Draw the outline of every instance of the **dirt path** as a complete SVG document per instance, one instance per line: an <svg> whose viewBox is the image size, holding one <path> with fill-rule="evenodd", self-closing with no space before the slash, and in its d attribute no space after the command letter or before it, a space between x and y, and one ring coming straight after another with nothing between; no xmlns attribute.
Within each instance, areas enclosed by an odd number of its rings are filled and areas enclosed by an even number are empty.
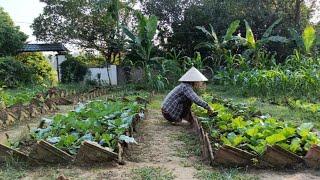
<svg viewBox="0 0 320 180"><path fill-rule="evenodd" d="M186 158L179 155L179 150L181 151L186 148L184 143L176 138L180 135L189 132L190 130L187 123L185 123L181 126L174 126L165 121L162 116L159 110L152 109L149 113L149 118L141 124L141 128L140 131L142 132L139 136L138 141L140 145L132 151L131 159L136 158L135 163L129 163L129 166L134 167L160 167L172 172L176 179L195 179L193 178L197 171L193 166L186 166L185 163L190 164Z"/></svg>

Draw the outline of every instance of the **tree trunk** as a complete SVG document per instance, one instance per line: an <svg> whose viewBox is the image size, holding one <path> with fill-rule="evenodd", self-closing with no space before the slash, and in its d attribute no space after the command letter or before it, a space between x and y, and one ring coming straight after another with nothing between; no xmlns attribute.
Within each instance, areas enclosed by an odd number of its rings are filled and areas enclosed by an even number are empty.
<svg viewBox="0 0 320 180"><path fill-rule="evenodd" d="M296 27L300 30L301 26L301 21L300 23L301 19L301 5L303 2L303 0L296 0L295 9L295 23Z"/></svg>
<svg viewBox="0 0 320 180"><path fill-rule="evenodd" d="M107 73L109 82L109 86L113 85L111 83L111 81L109 69L109 61L111 61L111 53L110 53L107 58ZM111 65L110 66L111 68Z"/></svg>

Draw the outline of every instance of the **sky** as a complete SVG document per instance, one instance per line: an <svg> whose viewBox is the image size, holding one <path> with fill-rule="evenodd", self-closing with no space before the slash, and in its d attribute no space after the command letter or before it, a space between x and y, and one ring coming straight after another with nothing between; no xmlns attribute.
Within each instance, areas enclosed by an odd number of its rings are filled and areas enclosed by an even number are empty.
<svg viewBox="0 0 320 180"><path fill-rule="evenodd" d="M20 26L20 29L29 36L28 41L29 42L35 42L36 38L32 35L32 30L30 27L33 21L33 19L37 17L42 11L45 4L44 3L40 3L39 0L0 0L0 6L3 7L6 12L8 12L11 17L17 26Z"/></svg>
<svg viewBox="0 0 320 180"><path fill-rule="evenodd" d="M17 26L20 26L20 29L29 36L28 41L29 42L36 42L36 38L32 35L32 30L30 27L33 21L33 19L37 17L42 11L45 4L44 3L40 3L39 0L0 0L0 6L4 8L6 12L8 12L11 17ZM320 12L319 11L313 21L316 22L320 20ZM318 1L318 4L320 8L320 1Z"/></svg>

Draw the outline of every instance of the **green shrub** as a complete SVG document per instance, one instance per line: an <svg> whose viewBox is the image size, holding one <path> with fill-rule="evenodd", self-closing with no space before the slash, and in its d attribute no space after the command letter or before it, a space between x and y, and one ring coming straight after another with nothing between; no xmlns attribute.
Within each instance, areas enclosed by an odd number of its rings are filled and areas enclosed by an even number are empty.
<svg viewBox="0 0 320 180"><path fill-rule="evenodd" d="M68 57L68 59L62 63L61 62L60 68L61 66L61 82L64 83L78 82L83 81L86 74L87 74L88 70L87 66L82 63L78 61L73 57Z"/></svg>
<svg viewBox="0 0 320 180"><path fill-rule="evenodd" d="M45 57L42 53L23 53L16 56L16 59L20 61L30 68L33 77L32 80L33 84L46 84L53 85L57 83L57 76L56 72L52 67Z"/></svg>
<svg viewBox="0 0 320 180"><path fill-rule="evenodd" d="M75 57L75 61L76 60L81 63L89 67L102 67L106 62L105 58L104 58L101 56L97 56L89 54L84 54L82 55L78 55L80 56Z"/></svg>
<svg viewBox="0 0 320 180"><path fill-rule="evenodd" d="M3 57L5 58L0 58L0 86L4 86L10 88L15 88L19 86L28 84L28 83L32 82L32 73L29 67L27 66L21 62L16 60L12 57Z"/></svg>

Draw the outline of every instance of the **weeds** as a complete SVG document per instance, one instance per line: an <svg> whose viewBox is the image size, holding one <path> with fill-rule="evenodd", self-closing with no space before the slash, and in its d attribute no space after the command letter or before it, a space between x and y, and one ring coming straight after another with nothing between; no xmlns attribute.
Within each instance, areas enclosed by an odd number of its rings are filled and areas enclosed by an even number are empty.
<svg viewBox="0 0 320 180"><path fill-rule="evenodd" d="M1 164L0 175L0 179L3 180L10 180L19 179L25 176L27 167L28 166L24 163L20 162L13 159L8 159L5 163Z"/></svg>
<svg viewBox="0 0 320 180"><path fill-rule="evenodd" d="M184 143L185 144L182 149L181 147L175 149L178 157L185 158L191 156L191 155L196 156L200 156L201 154L201 150L200 146L198 142L198 138L195 134L191 133L181 133L177 134L173 134L171 138L176 141L180 141Z"/></svg>
<svg viewBox="0 0 320 180"><path fill-rule="evenodd" d="M206 170L202 170L198 172L195 176L197 178L201 180L239 180L255 180L259 179L258 177L245 174L244 174L236 169L228 169L226 170L214 171Z"/></svg>
<svg viewBox="0 0 320 180"><path fill-rule="evenodd" d="M137 180L173 180L175 177L172 172L172 171L166 169L161 167L144 167L140 168L134 169L132 171L133 175L132 179Z"/></svg>

